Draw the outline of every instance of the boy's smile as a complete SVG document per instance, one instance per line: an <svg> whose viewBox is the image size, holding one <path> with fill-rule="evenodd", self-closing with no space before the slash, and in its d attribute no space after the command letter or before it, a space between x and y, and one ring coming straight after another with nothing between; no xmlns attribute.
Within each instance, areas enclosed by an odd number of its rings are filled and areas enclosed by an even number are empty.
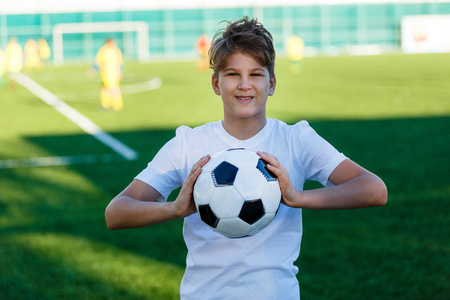
<svg viewBox="0 0 450 300"><path fill-rule="evenodd" d="M245 53L237 52L229 58L225 69L220 71L218 75L212 75L212 84L214 91L217 95L221 95L224 107L224 121L236 121L252 118L259 122L266 119L266 104L268 96L273 95L276 83L275 76L271 77L267 68L263 66L251 56Z"/></svg>

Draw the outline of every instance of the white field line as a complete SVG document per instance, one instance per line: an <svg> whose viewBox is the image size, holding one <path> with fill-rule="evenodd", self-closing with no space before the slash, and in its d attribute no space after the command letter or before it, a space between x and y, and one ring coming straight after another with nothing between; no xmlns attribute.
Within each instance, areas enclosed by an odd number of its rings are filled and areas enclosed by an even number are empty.
<svg viewBox="0 0 450 300"><path fill-rule="evenodd" d="M162 79L157 77L148 81L137 83L124 85L120 87L122 95L127 95L139 93L157 89L162 85ZM85 100L89 100L98 99L100 96L100 90L89 90L87 91L71 92L59 94L56 96L67 101Z"/></svg>
<svg viewBox="0 0 450 300"><path fill-rule="evenodd" d="M123 161L123 157L116 154L103 154L99 155L86 155L70 156L48 157L41 157L25 159L18 159L4 160L0 161L0 169L22 168L27 167L57 166L67 165L82 164L108 163L113 162Z"/></svg>
<svg viewBox="0 0 450 300"><path fill-rule="evenodd" d="M162 79L157 77L148 81L139 83L124 85L121 89L122 93L125 94L130 94L143 92L156 89L160 87L162 84Z"/></svg>
<svg viewBox="0 0 450 300"><path fill-rule="evenodd" d="M129 147L113 137L104 131L89 119L59 99L54 95L27 76L17 72L14 76L15 80L45 102L53 107L62 114L77 125L86 132L113 150L127 160L134 160L138 157L138 153Z"/></svg>

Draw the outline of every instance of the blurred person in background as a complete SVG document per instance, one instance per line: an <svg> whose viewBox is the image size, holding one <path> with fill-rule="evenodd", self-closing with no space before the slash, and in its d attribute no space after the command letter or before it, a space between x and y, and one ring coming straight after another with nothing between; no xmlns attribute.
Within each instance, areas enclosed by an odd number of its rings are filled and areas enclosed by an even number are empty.
<svg viewBox="0 0 450 300"><path fill-rule="evenodd" d="M123 108L123 100L119 85L119 84L123 77L123 56L121 50L116 45L114 39L109 38L103 47L101 47L96 56L95 62L87 74L92 77L99 69L101 75L102 83L100 97L101 107L106 110L111 108L115 111L121 111Z"/></svg>
<svg viewBox="0 0 450 300"><path fill-rule="evenodd" d="M24 71L26 72L30 72L34 69L36 70L40 69L41 65L41 61L40 57L38 44L35 40L30 38L26 43L24 48L25 58L25 62Z"/></svg>
<svg viewBox="0 0 450 300"><path fill-rule="evenodd" d="M6 72L6 56L4 52L3 52L1 48L0 49L0 88L2 88L3 84L4 76Z"/></svg>
<svg viewBox="0 0 450 300"><path fill-rule="evenodd" d="M38 41L39 54L42 61L41 65L43 69L46 65L51 55L51 50L47 42L44 38L40 37Z"/></svg>
<svg viewBox="0 0 450 300"><path fill-rule="evenodd" d="M305 45L303 40L300 37L293 35L287 41L285 46L287 55L289 60L289 67L292 74L297 74L301 72L301 66L304 55L304 49Z"/></svg>
<svg viewBox="0 0 450 300"><path fill-rule="evenodd" d="M209 65L208 51L209 51L211 44L211 42L209 38L205 35L201 35L198 39L196 43L196 47L197 51L200 56L197 62L196 67L197 65L197 70L202 72L208 69Z"/></svg>
<svg viewBox="0 0 450 300"><path fill-rule="evenodd" d="M8 44L6 48L7 68L8 73L10 78L10 89L15 91L17 84L13 77L14 73L20 72L23 67L23 51L22 47L18 43L16 37L11 37Z"/></svg>

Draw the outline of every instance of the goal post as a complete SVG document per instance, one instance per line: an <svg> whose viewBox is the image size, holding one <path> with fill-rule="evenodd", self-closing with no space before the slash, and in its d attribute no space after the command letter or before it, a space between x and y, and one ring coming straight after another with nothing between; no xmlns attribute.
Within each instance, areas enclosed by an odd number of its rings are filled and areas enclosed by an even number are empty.
<svg viewBox="0 0 450 300"><path fill-rule="evenodd" d="M145 62L149 60L149 27L147 23L142 21L125 21L123 22L96 22L74 23L63 23L55 25L52 32L53 44L53 56L55 65L60 65L64 63L63 35L66 34L101 33L112 32L137 32L137 51L138 61Z"/></svg>

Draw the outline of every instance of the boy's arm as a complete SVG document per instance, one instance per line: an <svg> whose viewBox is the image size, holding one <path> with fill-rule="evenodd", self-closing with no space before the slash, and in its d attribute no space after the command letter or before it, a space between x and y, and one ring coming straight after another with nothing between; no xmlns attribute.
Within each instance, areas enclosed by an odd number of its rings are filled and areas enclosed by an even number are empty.
<svg viewBox="0 0 450 300"><path fill-rule="evenodd" d="M166 221L172 218L175 219L172 215L174 214L169 206L173 205L169 202L155 202L161 196L154 188L143 182L135 179L133 182L111 201L107 207L105 213L105 218L108 228L112 230L121 229L142 227Z"/></svg>
<svg viewBox="0 0 450 300"><path fill-rule="evenodd" d="M161 196L158 191L148 184L136 179L126 188L110 202L105 211L105 218L108 228L112 230L121 229L142 227L177 219L188 216L196 212L196 208L193 198L193 186L201 171L202 166L207 163L209 159L209 155L199 160L192 168L179 193L175 201L171 202L157 202L156 200Z"/></svg>
<svg viewBox="0 0 450 300"><path fill-rule="evenodd" d="M281 165L275 157L267 153L259 153L261 157L269 163L267 166L278 178L282 194L282 200L286 205L299 208L322 209L335 209L358 208L378 206L385 205L387 200L387 189L384 183L379 177L363 168L354 162L348 159L339 164L329 177L329 181L335 185L330 187L304 191L298 191L292 184L286 169Z"/></svg>

